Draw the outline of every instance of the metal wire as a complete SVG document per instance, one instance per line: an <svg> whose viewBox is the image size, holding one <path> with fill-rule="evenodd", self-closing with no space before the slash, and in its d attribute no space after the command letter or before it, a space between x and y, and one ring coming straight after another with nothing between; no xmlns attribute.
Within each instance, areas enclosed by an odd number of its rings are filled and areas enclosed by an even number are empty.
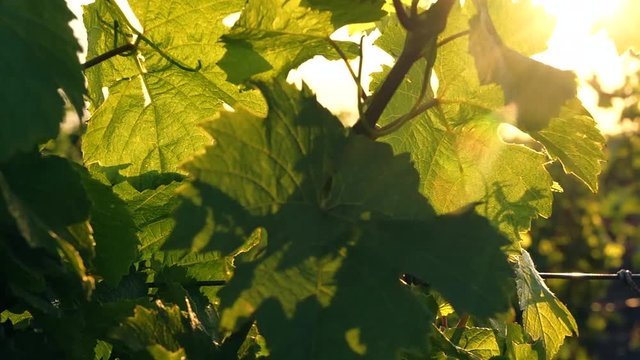
<svg viewBox="0 0 640 360"><path fill-rule="evenodd" d="M640 294L640 288L634 279L640 279L640 274L634 274L630 271L626 269L620 269L617 273L613 274L583 273L575 272L553 273L538 273L544 279L558 279L581 280L616 280L621 282L638 294Z"/></svg>
<svg viewBox="0 0 640 360"><path fill-rule="evenodd" d="M542 272L538 274L544 279L563 279L586 280L620 280L620 276L619 273L611 274L592 273L570 272ZM632 279L640 279L640 274L631 274Z"/></svg>
<svg viewBox="0 0 640 360"><path fill-rule="evenodd" d="M614 274L591 273L573 272L542 272L538 274L544 279L588 280L615 280L620 281L640 295L640 285L639 287L633 279L640 279L640 274L634 274L630 271L626 269L622 269ZM228 282L224 280L208 280L206 281L196 281L186 284L186 286L207 287L212 287L223 286ZM403 274L401 278L404 283L411 284L422 284L424 282L409 274ZM150 288L158 288L166 285L166 283L160 282L150 282L146 284Z"/></svg>
<svg viewBox="0 0 640 360"><path fill-rule="evenodd" d="M185 286L208 287L224 286L227 282L224 280L207 280L203 281L196 281L183 284ZM147 285L150 288L158 288L164 286L168 285L167 284L163 282L148 282Z"/></svg>

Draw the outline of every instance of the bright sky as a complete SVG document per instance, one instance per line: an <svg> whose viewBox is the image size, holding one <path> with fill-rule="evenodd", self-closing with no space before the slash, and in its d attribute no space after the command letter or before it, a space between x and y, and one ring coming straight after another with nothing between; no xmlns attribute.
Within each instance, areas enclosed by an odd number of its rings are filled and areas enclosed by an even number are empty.
<svg viewBox="0 0 640 360"><path fill-rule="evenodd" d="M625 103L620 99L614 99L612 109L603 109L597 107L598 96L595 90L584 82L596 75L604 91L612 91L616 90L624 85L625 75L635 72L637 63L626 56L618 56L617 49L604 29L595 33L591 30L594 25L605 17L613 15L620 7L623 1L638 1L636 0L533 0L544 6L546 10L557 18L557 24L553 34L548 43L548 50L533 57L538 60L564 70L573 70L581 81L578 91L578 97L597 120L600 128L604 133L613 134L622 131L618 120ZM626 126L633 126L630 122Z"/></svg>
<svg viewBox="0 0 640 360"><path fill-rule="evenodd" d="M603 132L613 134L621 130L618 120L624 104L620 101L615 101L612 109L597 108L597 93L584 82L596 75L606 90L614 90L623 85L625 75L635 70L636 63L619 56L614 45L605 31L591 33L592 25L602 18L615 12L622 1L636 1L638 0L532 0L544 6L546 10L557 18L557 26L548 43L548 50L533 57L538 60L561 69L575 71L581 81L578 93L579 97L594 116ZM347 122L351 123L355 121L357 116L356 99L356 87L343 61L330 61L317 56L289 74L289 81L300 83L303 79L316 93L320 102ZM380 33L374 32L371 36L365 37L363 73L368 74L380 70L382 64L392 64L392 57L371 44ZM333 39L359 41L359 34L349 36L346 29L341 29L332 36ZM67 0L72 9L79 16L81 4L93 2L92 0ZM76 22L74 28L84 47L86 38L81 22ZM366 76L363 80L363 88L368 89L370 78ZM358 59L352 61L352 68L357 68Z"/></svg>

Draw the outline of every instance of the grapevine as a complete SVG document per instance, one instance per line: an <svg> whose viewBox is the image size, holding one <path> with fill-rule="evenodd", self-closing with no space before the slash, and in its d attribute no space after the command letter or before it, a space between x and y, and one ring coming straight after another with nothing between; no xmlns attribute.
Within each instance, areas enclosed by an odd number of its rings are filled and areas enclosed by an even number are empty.
<svg viewBox="0 0 640 360"><path fill-rule="evenodd" d="M550 32L531 33L533 25L553 21L531 1L489 0L440 0L425 9L419 1L336 0L128 0L143 28L137 28L116 1L98 0L84 7L84 21L88 34L88 61L80 63L76 54L80 48L67 23L73 17L63 0L0 0L0 34L13 53L0 58L3 86L0 133L0 354L8 358L115 359L352 359L553 359L566 337L579 334L576 323L566 306L548 289L521 241L534 218L551 216L554 182L545 165L555 161L595 193L602 165L604 138L576 96L576 76L529 58L544 48ZM373 75L371 89L361 89L362 67L350 72L359 89L353 97L360 111L358 122L350 128L320 104L306 84L299 88L286 82L287 73L317 55L346 62L362 54L362 43L330 39L336 29L363 23L382 33L375 44L395 58L395 64ZM59 130L66 105L72 112L91 114L78 130L80 153L75 156L59 149L69 135ZM503 122L513 123L539 143L538 149L504 142L497 133ZM221 20L240 12L239 20L229 29ZM503 107L517 106L518 114L510 118ZM512 19L527 19L515 27Z"/></svg>

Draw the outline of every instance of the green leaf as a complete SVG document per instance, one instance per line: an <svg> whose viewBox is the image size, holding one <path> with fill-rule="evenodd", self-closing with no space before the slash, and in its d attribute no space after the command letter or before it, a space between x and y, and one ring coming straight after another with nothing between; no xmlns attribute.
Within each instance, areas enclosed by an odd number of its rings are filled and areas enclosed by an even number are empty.
<svg viewBox="0 0 640 360"><path fill-rule="evenodd" d="M94 286L94 280L87 270L91 265L94 255L94 241L88 221L89 217L90 203L79 176L66 159L53 156L43 157L38 153L16 155L8 162L0 165L0 191L9 214L13 217L18 234L13 234L13 225L7 228L6 236L14 239L7 244L11 266L16 268L18 282L29 278L37 284L35 288L21 283L18 288L24 287L27 292L42 293L44 285L51 285L53 292L63 300L73 298L78 290L84 289L84 295L89 296ZM28 298L30 303L39 304L39 300L26 293L22 293L21 297ZM58 283L42 284L43 277L58 278ZM34 259L42 259L43 256L48 259L41 267L33 263ZM22 240L31 248L25 249ZM73 276L73 280L65 277L69 275Z"/></svg>
<svg viewBox="0 0 640 360"><path fill-rule="evenodd" d="M506 144L498 136L499 117L491 113L491 108L500 106L502 99L494 86L480 86L474 73L463 68L471 62L464 45L458 49L459 39L445 45L439 52L444 60L436 60L435 68L440 84L438 91L443 104L417 117L394 133L381 139L391 145L396 153L408 152L420 175L420 192L425 195L439 214L455 211L471 203L482 202L475 209L485 216L507 236L517 244L519 233L529 229L531 219L539 215L547 218L551 213L552 194L550 189L552 181L544 166L548 159L543 155L522 146ZM387 123L411 109L421 91L425 62L420 60L411 70L383 114L381 124ZM402 31L397 22L390 20L377 44L390 53L397 53L403 42ZM457 5L453 8L447 31L456 33L458 27L463 29L464 11ZM380 82L374 79L373 86Z"/></svg>
<svg viewBox="0 0 640 360"><path fill-rule="evenodd" d="M83 140L83 150L85 163L90 164L96 162L105 167L121 165L129 165L120 174L129 177L138 177L134 184L140 188L151 187L158 173L177 172L178 165L210 141L206 134L198 126L204 119L214 113L220 104L214 92L197 83L199 76L193 73L181 74L174 71L161 74L146 74L142 85L140 77L130 80L126 80L111 88L109 98L93 115L89 126ZM147 87L152 102L146 106L141 86Z"/></svg>
<svg viewBox="0 0 640 360"><path fill-rule="evenodd" d="M534 340L539 340L542 344L547 359L552 359L559 349L563 342L565 337L574 334L578 335L578 329L574 318L564 305L555 296L548 288L538 273L528 252L524 250L516 265L516 282L520 307L523 311L523 324L525 332Z"/></svg>
<svg viewBox="0 0 640 360"><path fill-rule="evenodd" d="M439 47L438 52L438 58L434 67L440 83L438 90L438 97L446 100L443 106L448 117L456 119L459 123L469 116L461 109L457 109L458 105L468 104L483 107L488 111L499 109L503 103L502 93L496 85L486 84L481 86L477 74L473 57L468 54L469 40L467 35ZM539 6L534 6L530 0L525 0L514 2L510 0L492 0L487 3L489 13L497 31L506 45L515 50L525 55L531 55L543 51L546 47L546 43L554 27L554 20ZM473 2L469 1L463 6L455 3L450 14L445 31L440 36L440 41L469 29L469 21L476 12ZM401 46L402 42L394 40L395 46Z"/></svg>
<svg viewBox="0 0 640 360"><path fill-rule="evenodd" d="M474 58L477 72L481 84L497 83L504 90L505 104L514 103L517 107L517 125L525 131L537 131L546 127L552 117L557 116L563 104L576 95L576 83L575 76L572 72L559 70L531 59L506 46L498 34L493 24L485 2L481 2L478 14L470 20L469 52Z"/></svg>
<svg viewBox="0 0 640 360"><path fill-rule="evenodd" d="M439 82L436 98L441 99L441 108L446 118L454 124L462 124L472 119L481 111L487 113L501 108L504 102L503 95L498 86L491 84L480 84L473 58L469 53L469 37L461 37L439 47L434 69ZM442 40L469 29L470 10L471 4L464 7L456 3L451 10L447 26L439 38ZM395 40L396 46L403 44Z"/></svg>
<svg viewBox="0 0 640 360"><path fill-rule="evenodd" d="M605 159L603 150L605 143L605 139L597 128L596 123L590 115L576 99L572 101L562 109L558 117L552 119L548 127L538 132L532 132L531 136L545 146L547 152L551 158L561 162L566 173L574 175L581 180L595 193L598 189L598 176L602 170L602 165Z"/></svg>
<svg viewBox="0 0 640 360"><path fill-rule="evenodd" d="M177 207L179 199L176 195L176 191L182 183L174 182L154 189L150 189L139 192L126 181L115 185L114 190L126 203L127 207L138 230L137 235L138 260L148 260L155 281L188 284L196 281L225 280L229 278L231 274L229 260L217 252L192 253L182 250L172 250L170 245L162 249L169 235L175 229L175 222L171 215ZM209 298L212 303L216 300L217 287L203 287L199 290Z"/></svg>
<svg viewBox="0 0 640 360"><path fill-rule="evenodd" d="M432 355L431 359L436 360L451 360L455 359L462 360L478 360L478 358L469 352L453 343L444 332L434 325L433 324L434 331L431 340L434 346L434 350L439 351Z"/></svg>
<svg viewBox="0 0 640 360"><path fill-rule="evenodd" d="M234 107L242 105L258 113L264 113L264 103L256 91L239 92L237 87L224 81L224 72L214 64L222 57L224 50L218 39L228 28L221 22L225 17L241 10L244 4L242 0L199 0L186 2L174 0L165 1L153 0L131 0L129 4L142 25L144 36L174 60L188 67L196 68L199 62L202 66L197 73L200 85L215 93L217 98ZM132 32L121 10L111 2L104 0L99 0L85 7L85 25L88 31L89 49L88 58L92 58L127 43L126 34ZM127 57L116 56L86 71L90 86L90 95L96 107L104 101L102 87L111 87L117 84L120 80L141 75L134 53ZM175 70L178 74L187 72L169 63L152 46L142 41L138 46L138 51L144 58L143 66L148 71L160 71ZM115 36L114 22L118 22L118 36Z"/></svg>
<svg viewBox="0 0 640 360"><path fill-rule="evenodd" d="M534 344L530 344L522 327L516 323L509 323L506 327L506 334L505 338L506 348L506 354L510 359L519 360L539 360L544 359L544 349L541 349L541 343L537 342Z"/></svg>
<svg viewBox="0 0 640 360"><path fill-rule="evenodd" d="M91 205L82 185L80 177L74 170L69 162L65 159L53 156L47 157L42 157L37 153L16 155L11 161L0 166L1 189L9 210L15 219L23 236L32 247L43 247L52 250L56 248L55 241L51 238L50 231L71 240L73 236L68 227L84 222L88 219Z"/></svg>
<svg viewBox="0 0 640 360"><path fill-rule="evenodd" d="M170 351L166 349L163 346L156 344L153 345L150 345L147 349L149 353L154 360L177 360L186 359L186 354L183 348L175 351Z"/></svg>
<svg viewBox="0 0 640 360"><path fill-rule="evenodd" d="M126 18L116 10L115 6L112 2L104 0L98 0L83 7L83 19L87 34L88 45L87 50L87 57L88 61L119 46L123 46L129 41L122 31L126 28ZM130 56L115 56L84 71L87 81L88 97L93 107L97 108L106 98L103 89L113 86L118 80L134 76L138 74L136 63ZM117 39L115 35L117 30Z"/></svg>
<svg viewBox="0 0 640 360"><path fill-rule="evenodd" d="M94 351L95 351L95 355L94 360L110 360L113 347L110 343L101 340L97 340L96 345Z"/></svg>
<svg viewBox="0 0 640 360"><path fill-rule="evenodd" d="M338 28L349 23L368 22L377 20L385 13L380 10L384 2L379 0L362 0L346 2L339 1L297 0L293 1L277 0L249 0L246 5L239 19L234 26L231 32L222 37L227 51L219 63L220 67L227 73L227 80L236 83L242 83L251 78L264 80L281 75L286 76L287 72L313 57L319 55L332 59L338 59L339 55L332 47L328 40L330 35ZM357 55L358 49L355 44L347 42L337 42L343 51L350 55Z"/></svg>
<svg viewBox="0 0 640 360"><path fill-rule="evenodd" d="M421 354L426 348L425 335L429 330L428 323L433 316L398 278L405 272L415 273L427 280L460 310L484 316L507 308L506 290L511 272L499 247L507 243L484 219L468 212L460 216L434 217L432 208L418 192L418 177L407 155L394 156L389 145L373 142L361 136L349 136L336 118L319 105L307 88L300 93L282 80L259 84L272 112L264 119L243 112L225 113L205 126L215 139L214 145L185 166L195 180L181 191L184 201L176 214L176 230L167 243L189 249L213 250L232 253L256 227L263 226L268 233L268 245L249 262L238 263L234 276L220 293L223 329L234 330L249 318L255 318L272 356L292 358L344 358L359 354L369 358L389 359L400 357L399 349ZM460 285L460 280L480 284L472 289ZM483 262L483 271L478 271L476 259ZM386 328L400 329L390 335Z"/></svg>
<svg viewBox="0 0 640 360"><path fill-rule="evenodd" d="M498 356L501 354L499 346L493 329L483 328L453 328L445 330L445 333L452 343L477 357L481 359L489 359L493 356Z"/></svg>
<svg viewBox="0 0 640 360"><path fill-rule="evenodd" d="M3 310L5 311L0 312L0 324L5 322L10 321L14 327L20 328L20 324L29 322L33 318L32 314L25 310L21 313L14 313L8 310Z"/></svg>
<svg viewBox="0 0 640 360"><path fill-rule="evenodd" d="M125 319L119 326L111 331L110 338L122 342L129 350L138 355L146 353L155 359L175 359L180 353L189 358L210 358L213 353L213 343L209 341L204 333L200 331L197 323L188 324L187 319L183 318L182 314L178 306L165 305L158 299L152 307L136 306L134 310L134 315Z"/></svg>
<svg viewBox="0 0 640 360"><path fill-rule="evenodd" d="M29 151L37 145L56 136L65 113L63 100L58 89L63 90L79 114L83 108L84 81L77 55L81 49L68 24L73 17L64 0L55 0L43 2L32 0L10 0L0 3L0 40L9 51L4 51L0 58L0 76L3 80L3 85L0 91L1 106L0 115L2 122L0 126L0 161L5 161L16 153ZM38 101L34 100L35 93Z"/></svg>
<svg viewBox="0 0 640 360"><path fill-rule="evenodd" d="M405 252L402 261L404 271L416 275L431 285L447 299L458 312L472 314L485 319L499 311L504 311L508 302L507 297L512 285L510 268L504 261L505 257L500 248L507 245L508 241L484 218L469 210L461 213L442 215L430 223L414 223L398 222L385 226L391 238L406 238L411 250Z"/></svg>
<svg viewBox="0 0 640 360"><path fill-rule="evenodd" d="M131 218L131 214L127 208L127 204L116 195L111 187L93 178L89 172L83 168L79 170L83 184L92 205L91 212L91 225L93 229L96 246L95 266L97 274L101 275L110 286L116 286L122 277L128 273L129 269L136 257L136 246L138 242L136 225Z"/></svg>
<svg viewBox="0 0 640 360"><path fill-rule="evenodd" d="M140 192L131 186L131 184L125 181L114 186L114 191L125 201L134 223L138 230L137 234L138 240L137 244L138 258L142 260L147 260L152 258L158 251L174 227L175 223L171 215L173 211L177 208L178 202L176 195L176 189L180 186L180 182L173 182L166 185L162 185L154 189L148 189Z"/></svg>
<svg viewBox="0 0 640 360"><path fill-rule="evenodd" d="M356 0L346 3L340 0L302 0L301 5L313 10L317 10L321 12L327 11L331 13L331 23L335 29L340 28L345 25L357 23L366 23L379 20L385 13L381 9L385 2L384 0Z"/></svg>
<svg viewBox="0 0 640 360"><path fill-rule="evenodd" d="M144 36L175 62L192 67L200 62L202 66L198 71L187 71L166 60L159 52L146 42L142 42L137 51L144 60L134 56L105 61L88 72L96 105L102 103L93 114L83 141L84 160L88 164L96 162L105 167L128 165L120 174L126 177L139 177L132 182L137 189L155 188L157 178L164 173L177 172L180 164L211 141L198 125L210 117L225 103L235 107L247 106L256 113L264 112L264 106L255 92L240 93L236 86L224 81L222 72L215 64L222 54L222 46L216 43L218 37L225 29L221 21L226 16L241 9L243 1L204 0L187 2L186 1L132 1L132 8L144 26ZM89 48L95 48L98 54L113 49L113 30L108 11L119 13L119 8L104 4L104 0L87 9L92 28L89 33ZM108 87L109 95L103 104L100 100L101 87ZM126 24L120 24L122 31L132 31ZM107 24L100 22L99 18L106 18Z"/></svg>

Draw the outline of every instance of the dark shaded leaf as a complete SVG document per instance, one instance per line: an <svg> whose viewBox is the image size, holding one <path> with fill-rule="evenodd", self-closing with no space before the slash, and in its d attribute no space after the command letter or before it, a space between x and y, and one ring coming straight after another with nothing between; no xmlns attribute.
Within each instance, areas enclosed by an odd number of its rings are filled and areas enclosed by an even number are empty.
<svg viewBox="0 0 640 360"><path fill-rule="evenodd" d="M39 144L56 137L65 113L63 99L58 90L62 89L78 113L82 113L83 106L84 80L77 55L80 47L68 24L73 17L64 0L54 0L43 2L35 0L9 0L0 2L0 41L7 50L0 53L0 78L4 79L0 92L0 120L0 162L5 161L16 153L29 151Z"/></svg>
<svg viewBox="0 0 640 360"><path fill-rule="evenodd" d="M234 276L220 293L222 308L222 328L232 330L255 318L272 356L290 358L345 358L355 354L374 359L398 358L407 353L420 354L426 350L427 325L433 316L399 279L404 272L412 272L423 276L458 308L483 316L506 309L510 271L500 247L508 242L482 218L470 213L435 218L432 208L418 191L419 177L406 155L394 155L389 146L358 136L349 137L337 119L320 106L306 89L300 92L279 80L259 85L272 111L263 119L243 112L225 113L205 126L215 139L214 145L185 166L195 179L181 190L184 202L176 213L176 230L167 243L187 249L209 249L231 254L257 226L263 226L268 233L268 243L254 261L238 263ZM470 272L477 272L472 280L477 286L460 285L458 281ZM478 272L476 260L487 270ZM388 334L387 327L401 330Z"/></svg>

